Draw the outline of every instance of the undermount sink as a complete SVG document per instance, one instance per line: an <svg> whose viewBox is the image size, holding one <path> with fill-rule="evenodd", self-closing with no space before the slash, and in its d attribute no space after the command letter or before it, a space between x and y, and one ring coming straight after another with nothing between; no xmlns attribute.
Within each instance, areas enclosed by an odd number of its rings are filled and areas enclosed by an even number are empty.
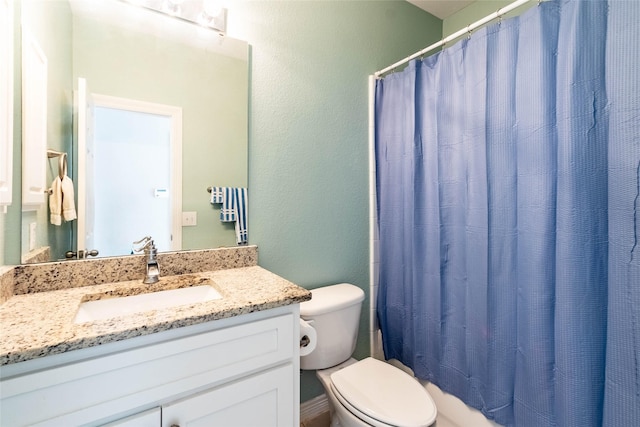
<svg viewBox="0 0 640 427"><path fill-rule="evenodd" d="M123 297L118 297L82 302L75 317L74 322L79 323L108 319L129 314L199 303L210 301L222 298L220 294L216 289L209 285L201 285L176 289L159 291Z"/></svg>

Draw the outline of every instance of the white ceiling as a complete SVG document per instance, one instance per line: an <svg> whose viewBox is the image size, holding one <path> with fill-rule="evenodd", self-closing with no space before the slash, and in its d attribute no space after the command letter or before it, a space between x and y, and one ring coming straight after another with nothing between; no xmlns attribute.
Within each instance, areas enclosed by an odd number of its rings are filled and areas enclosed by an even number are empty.
<svg viewBox="0 0 640 427"><path fill-rule="evenodd" d="M441 19L444 19L455 13L474 2L474 0L406 0L409 2L420 8Z"/></svg>

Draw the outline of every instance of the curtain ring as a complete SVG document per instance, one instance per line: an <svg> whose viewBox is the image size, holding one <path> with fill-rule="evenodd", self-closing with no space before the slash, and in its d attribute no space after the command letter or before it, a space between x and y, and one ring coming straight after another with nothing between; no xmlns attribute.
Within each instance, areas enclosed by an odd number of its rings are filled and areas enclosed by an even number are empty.
<svg viewBox="0 0 640 427"><path fill-rule="evenodd" d="M467 28L467 32L468 34L467 39L470 39L472 32L471 28L470 30L470 25L468 25Z"/></svg>
<svg viewBox="0 0 640 427"><path fill-rule="evenodd" d="M496 12L498 20L498 25L501 25L503 16L500 12L502 8L498 8Z"/></svg>

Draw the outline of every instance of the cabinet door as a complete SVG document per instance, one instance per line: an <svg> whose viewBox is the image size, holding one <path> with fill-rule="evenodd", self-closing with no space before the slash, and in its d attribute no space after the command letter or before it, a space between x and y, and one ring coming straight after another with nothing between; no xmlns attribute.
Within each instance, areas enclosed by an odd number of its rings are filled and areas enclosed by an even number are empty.
<svg viewBox="0 0 640 427"><path fill-rule="evenodd" d="M0 115L0 206L10 205L12 200L12 176L13 154L13 61L14 49L13 0L0 0Z"/></svg>
<svg viewBox="0 0 640 427"><path fill-rule="evenodd" d="M124 418L108 424L103 425L102 427L156 427L160 426L161 420L161 412L160 408L153 408L153 409L137 414Z"/></svg>
<svg viewBox="0 0 640 427"><path fill-rule="evenodd" d="M224 426L229 427L294 427L294 404L298 404L294 399L294 368L292 364L288 364L281 367L253 375L237 381L187 398L169 405L162 406L162 426L197 427Z"/></svg>
<svg viewBox="0 0 640 427"><path fill-rule="evenodd" d="M23 210L36 210L41 204L45 203L47 146L47 59L38 42L27 27L23 25L22 30L22 136L23 143L22 154L22 198Z"/></svg>

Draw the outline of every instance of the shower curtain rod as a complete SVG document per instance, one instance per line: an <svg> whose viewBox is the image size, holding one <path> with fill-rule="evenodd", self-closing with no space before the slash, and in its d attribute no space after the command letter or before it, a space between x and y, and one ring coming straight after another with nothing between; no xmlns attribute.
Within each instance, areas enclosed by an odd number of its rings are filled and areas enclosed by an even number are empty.
<svg viewBox="0 0 640 427"><path fill-rule="evenodd" d="M422 50L411 55L375 73L376 80L382 76L382 75L414 59L423 55L428 52L437 48L465 34L470 33L475 29L495 19L500 17L509 12L533 0L517 0L512 3L481 19L431 45ZM539 3L544 0L538 0Z"/></svg>

